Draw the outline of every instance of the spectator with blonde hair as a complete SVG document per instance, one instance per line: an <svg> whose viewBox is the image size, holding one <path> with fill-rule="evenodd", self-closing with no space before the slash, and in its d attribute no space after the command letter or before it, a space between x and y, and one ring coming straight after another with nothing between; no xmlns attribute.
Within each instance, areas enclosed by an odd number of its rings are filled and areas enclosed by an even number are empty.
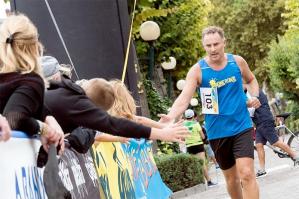
<svg viewBox="0 0 299 199"><path fill-rule="evenodd" d="M112 101L112 104L110 108L107 108L109 114L115 117L128 119L136 122L143 125L150 127L161 129L167 127L167 125L160 123L145 117L139 116L136 115L136 109L137 107L135 101L130 92L127 88L124 83L123 83L119 80L116 79L114 80L109 81L110 85L112 88L114 99L110 96L110 101ZM96 135L96 140L99 141L122 142L128 142L128 139L123 137L117 136L113 136L103 133L97 136ZM180 122L175 125L180 125L181 123ZM110 89L105 89L108 90Z"/></svg>
<svg viewBox="0 0 299 199"><path fill-rule="evenodd" d="M107 112L113 116L118 117L124 118L135 121L146 126L148 126L161 129L162 128L167 127L167 125L160 123L145 117L139 116L136 115L136 109L137 107L135 101L130 92L127 88L124 83L123 83L119 80L111 80L110 83L112 86L114 91L115 99L114 103L110 110Z"/></svg>
<svg viewBox="0 0 299 199"><path fill-rule="evenodd" d="M0 71L0 111L7 119L10 126L13 130L21 130L29 135L40 134L43 147L47 150L50 144L55 143L56 145L61 144L61 151L64 148L63 133L60 127L54 118L50 116L42 117L45 86L45 82L43 78L42 69L38 60L42 53L42 46L38 39L38 33L37 29L27 16L20 14L18 15L12 15L5 19L0 27L0 58L1 62Z"/></svg>

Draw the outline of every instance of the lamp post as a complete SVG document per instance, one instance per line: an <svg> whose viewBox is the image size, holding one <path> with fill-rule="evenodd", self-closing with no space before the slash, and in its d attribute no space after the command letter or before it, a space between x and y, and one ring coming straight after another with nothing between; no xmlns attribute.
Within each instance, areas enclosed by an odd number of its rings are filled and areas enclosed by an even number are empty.
<svg viewBox="0 0 299 199"><path fill-rule="evenodd" d="M181 80L177 81L176 85L177 89L181 91L181 89L182 91L184 87L186 82L185 80Z"/></svg>
<svg viewBox="0 0 299 199"><path fill-rule="evenodd" d="M192 98L190 102L190 104L193 108L194 107L198 105L198 99L194 98Z"/></svg>
<svg viewBox="0 0 299 199"><path fill-rule="evenodd" d="M167 71L167 90L168 96L170 99L171 95L172 83L170 70L171 70L175 69L176 65L176 59L173 57L169 57L169 61L166 61L161 64L163 69L166 71Z"/></svg>
<svg viewBox="0 0 299 199"><path fill-rule="evenodd" d="M159 25L155 22L151 21L147 21L143 23L142 24L140 27L140 35L143 40L149 43L150 48L149 51L149 58L148 75L148 79L151 80L153 75L154 61L154 46L153 44L156 39L160 36L160 30Z"/></svg>

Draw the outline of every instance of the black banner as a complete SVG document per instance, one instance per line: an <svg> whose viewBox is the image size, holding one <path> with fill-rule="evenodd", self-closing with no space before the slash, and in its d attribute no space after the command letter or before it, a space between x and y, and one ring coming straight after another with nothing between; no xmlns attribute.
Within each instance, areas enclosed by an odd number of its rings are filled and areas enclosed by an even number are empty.
<svg viewBox="0 0 299 199"><path fill-rule="evenodd" d="M65 151L58 161L59 171L59 175L66 189L69 190L72 196L72 199L100 199L99 184L97 174L94 165L92 157L88 151L86 154L81 154L71 149L65 149Z"/></svg>

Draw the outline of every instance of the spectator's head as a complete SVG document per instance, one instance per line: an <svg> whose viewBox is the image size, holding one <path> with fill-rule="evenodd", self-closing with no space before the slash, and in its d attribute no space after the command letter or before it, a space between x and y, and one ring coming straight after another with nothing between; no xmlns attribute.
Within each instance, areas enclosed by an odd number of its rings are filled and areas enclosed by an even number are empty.
<svg viewBox="0 0 299 199"><path fill-rule="evenodd" d="M188 120L193 119L194 115L195 115L193 110L189 109L187 109L184 114L184 117Z"/></svg>
<svg viewBox="0 0 299 199"><path fill-rule="evenodd" d="M119 80L111 80L110 83L112 85L115 97L115 101L113 105L109 111L110 114L117 117L121 117L129 119L134 119L134 115L136 115L136 106L135 101L127 88L124 83L123 83Z"/></svg>
<svg viewBox="0 0 299 199"><path fill-rule="evenodd" d="M46 79L49 80L61 81L61 75L65 75L71 78L71 72L72 70L70 65L63 64L59 64L58 60L54 57L50 56L43 56L40 58L41 66L42 64L43 73Z"/></svg>
<svg viewBox="0 0 299 199"><path fill-rule="evenodd" d="M60 81L61 79L60 66L56 58L55 58L51 56L42 56L40 59L44 76L47 80L51 80Z"/></svg>
<svg viewBox="0 0 299 199"><path fill-rule="evenodd" d="M27 16L21 14L17 15L12 15L6 18L3 22L0 27L0 48L1 72L14 72L27 73L34 72L42 76L42 72L38 58L41 56L43 48L41 44L38 40L38 33L37 29Z"/></svg>
<svg viewBox="0 0 299 199"><path fill-rule="evenodd" d="M92 78L94 79L87 80L83 82L81 86L85 92L88 98L97 106L107 111L108 110L111 108L115 100L115 97L113 89L109 82L102 78Z"/></svg>

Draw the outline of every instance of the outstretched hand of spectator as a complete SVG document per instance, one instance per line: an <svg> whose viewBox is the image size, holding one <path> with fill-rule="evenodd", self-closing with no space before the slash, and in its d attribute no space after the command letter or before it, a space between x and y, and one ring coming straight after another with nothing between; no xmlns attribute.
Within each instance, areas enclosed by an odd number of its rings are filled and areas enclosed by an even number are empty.
<svg viewBox="0 0 299 199"><path fill-rule="evenodd" d="M0 141L6 141L10 138L11 134L11 129L8 122L5 117L3 117L0 113Z"/></svg>
<svg viewBox="0 0 299 199"><path fill-rule="evenodd" d="M64 139L64 134L62 129L54 117L50 116L47 116L44 123L45 133L42 134L41 137L42 144L45 150L48 151L49 146L54 143L56 147L57 146L59 145L59 154L61 155L64 150L65 146Z"/></svg>
<svg viewBox="0 0 299 199"><path fill-rule="evenodd" d="M187 128L183 126L181 120L180 122L170 125L162 129L152 129L150 139L156 139L169 142L173 142L184 143L185 138L189 136L190 136L190 134Z"/></svg>
<svg viewBox="0 0 299 199"><path fill-rule="evenodd" d="M131 139L132 138L120 137L119 138L119 142L126 144L129 144L129 142Z"/></svg>

